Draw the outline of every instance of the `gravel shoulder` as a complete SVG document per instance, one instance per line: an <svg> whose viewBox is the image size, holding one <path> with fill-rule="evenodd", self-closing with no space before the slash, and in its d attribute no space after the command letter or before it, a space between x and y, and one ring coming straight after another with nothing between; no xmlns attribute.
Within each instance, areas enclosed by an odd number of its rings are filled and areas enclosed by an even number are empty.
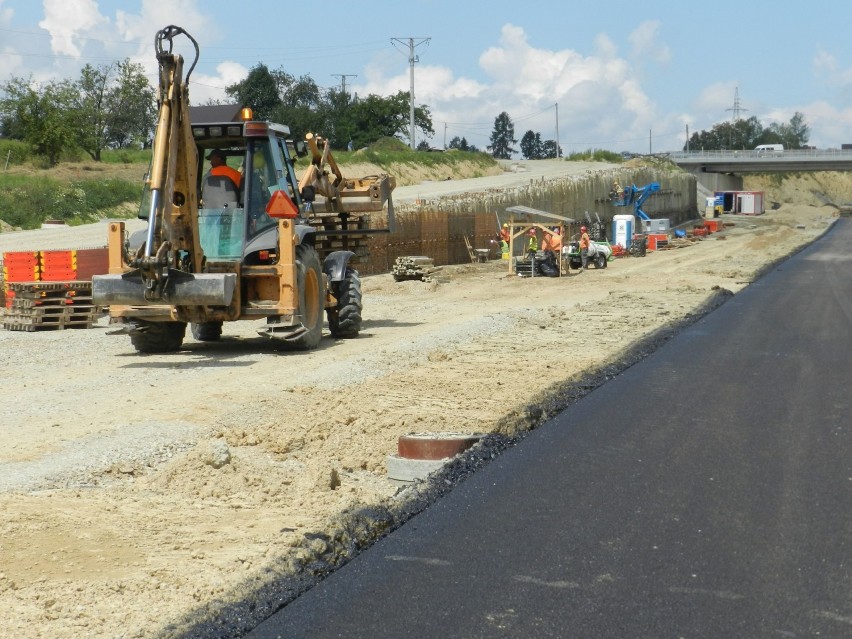
<svg viewBox="0 0 852 639"><path fill-rule="evenodd" d="M317 351L292 354L257 336L253 322L229 324L221 344L199 343L189 337L180 353L137 356L126 337L106 335L106 320L90 330L25 333L0 330L0 373L4 382L4 409L0 424L0 604L6 612L4 634L16 637L175 637L181 629L227 607L271 574L304 570L313 558L327 554L342 514L386 507L405 496L385 478L385 460L402 434L427 431L486 432L512 437L536 426L569 401L565 388L592 375L605 378L640 340L674 329L751 283L765 267L802 248L828 229L836 218L834 208L795 202L758 217L730 217L728 229L688 247L617 260L607 268L557 279L512 277L502 261L445 267L438 282L395 282L389 274L364 277L364 330L357 340L324 339ZM63 241L49 231L17 234L19 247ZM8 234L1 234L0 250L9 250Z"/></svg>

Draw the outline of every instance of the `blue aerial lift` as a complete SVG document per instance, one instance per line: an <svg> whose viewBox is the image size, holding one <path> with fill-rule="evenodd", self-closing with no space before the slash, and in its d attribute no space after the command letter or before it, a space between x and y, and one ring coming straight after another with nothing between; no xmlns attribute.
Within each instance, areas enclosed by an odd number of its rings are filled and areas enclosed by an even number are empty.
<svg viewBox="0 0 852 639"><path fill-rule="evenodd" d="M614 190L610 194L610 201L616 206L628 206L632 205L634 209L634 215L644 222L648 222L652 219L641 208L645 201L654 193L660 191L660 184L655 181L645 186L639 187L633 185L625 187L619 192Z"/></svg>

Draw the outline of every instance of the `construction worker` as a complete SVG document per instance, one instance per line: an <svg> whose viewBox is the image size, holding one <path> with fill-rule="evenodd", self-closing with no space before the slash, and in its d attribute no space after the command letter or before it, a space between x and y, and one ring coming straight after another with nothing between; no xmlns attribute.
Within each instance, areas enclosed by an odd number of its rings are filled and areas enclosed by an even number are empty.
<svg viewBox="0 0 852 639"><path fill-rule="evenodd" d="M581 270L587 270L588 266L588 252L590 244L590 238L587 231L587 227L581 225L581 235L579 245L581 256L581 261L582 263Z"/></svg>
<svg viewBox="0 0 852 639"><path fill-rule="evenodd" d="M535 228L531 228L528 233L529 241L528 239L527 253L536 253L539 248L537 236Z"/></svg>
<svg viewBox="0 0 852 639"><path fill-rule="evenodd" d="M508 245L510 238L510 234L509 225L505 222L499 232L500 242L504 242Z"/></svg>
<svg viewBox="0 0 852 639"><path fill-rule="evenodd" d="M562 246L562 240L561 236L556 228L545 231L541 247L543 251L551 251L556 254L560 253Z"/></svg>
<svg viewBox="0 0 852 639"><path fill-rule="evenodd" d="M230 167L226 163L226 157L224 152L219 149L212 149L206 157L210 162L211 167L208 174L214 176L222 176L227 177L233 182L234 188L238 190L240 188L242 176L240 172Z"/></svg>

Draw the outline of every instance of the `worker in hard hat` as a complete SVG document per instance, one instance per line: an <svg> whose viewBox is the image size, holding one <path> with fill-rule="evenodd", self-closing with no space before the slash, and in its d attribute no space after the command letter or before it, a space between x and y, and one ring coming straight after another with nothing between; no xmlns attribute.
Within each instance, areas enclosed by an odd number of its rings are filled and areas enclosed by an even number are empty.
<svg viewBox="0 0 852 639"><path fill-rule="evenodd" d="M511 236L509 225L504 223L498 233L498 239L500 247L502 259L508 259L509 255L510 240Z"/></svg>
<svg viewBox="0 0 852 639"><path fill-rule="evenodd" d="M528 238L527 253L536 253L539 249L539 245L536 230L532 227L528 232Z"/></svg>
<svg viewBox="0 0 852 639"><path fill-rule="evenodd" d="M508 246L510 238L510 234L509 225L505 222L499 232L499 237L501 242L506 242Z"/></svg>
<svg viewBox="0 0 852 639"><path fill-rule="evenodd" d="M561 251L562 245L562 238L557 228L545 230L541 248L542 251L553 251L556 255Z"/></svg>
<svg viewBox="0 0 852 639"><path fill-rule="evenodd" d="M579 245L581 256L581 264L582 262L581 270L585 271L588 267L588 254L590 243L590 238L588 234L586 226L581 226L581 236L579 241Z"/></svg>

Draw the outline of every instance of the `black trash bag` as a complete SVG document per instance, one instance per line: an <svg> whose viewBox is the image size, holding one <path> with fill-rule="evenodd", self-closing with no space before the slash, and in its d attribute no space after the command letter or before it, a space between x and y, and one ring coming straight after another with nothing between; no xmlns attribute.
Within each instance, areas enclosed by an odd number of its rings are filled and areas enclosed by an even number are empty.
<svg viewBox="0 0 852 639"><path fill-rule="evenodd" d="M547 277L559 277L559 269L554 252L549 250L544 252L540 252L536 254L536 263L538 272Z"/></svg>

